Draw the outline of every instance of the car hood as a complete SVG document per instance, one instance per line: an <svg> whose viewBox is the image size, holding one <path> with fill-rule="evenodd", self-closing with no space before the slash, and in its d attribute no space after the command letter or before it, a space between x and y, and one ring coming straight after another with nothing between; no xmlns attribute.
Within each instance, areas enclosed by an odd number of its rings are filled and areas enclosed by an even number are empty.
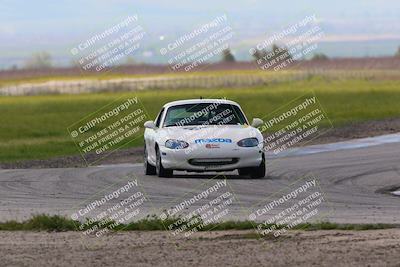
<svg viewBox="0 0 400 267"><path fill-rule="evenodd" d="M189 144L193 143L204 142L210 142L229 143L228 139L233 143L234 143L245 138L256 137L261 143L263 138L259 130L253 127L246 125L214 125L210 126L195 126L173 127L168 127L160 129L160 137L162 145L166 140L171 139L182 140L188 142Z"/></svg>

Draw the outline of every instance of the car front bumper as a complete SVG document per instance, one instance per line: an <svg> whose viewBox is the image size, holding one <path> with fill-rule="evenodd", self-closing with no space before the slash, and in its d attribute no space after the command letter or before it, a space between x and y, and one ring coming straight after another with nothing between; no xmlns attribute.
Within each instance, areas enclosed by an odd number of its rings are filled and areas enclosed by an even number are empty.
<svg viewBox="0 0 400 267"><path fill-rule="evenodd" d="M182 149L174 150L161 145L160 149L163 167L167 169L197 171L219 171L232 170L240 168L253 167L258 167L261 163L263 154L261 145L254 147L226 147L214 149L216 148L195 147L196 149Z"/></svg>

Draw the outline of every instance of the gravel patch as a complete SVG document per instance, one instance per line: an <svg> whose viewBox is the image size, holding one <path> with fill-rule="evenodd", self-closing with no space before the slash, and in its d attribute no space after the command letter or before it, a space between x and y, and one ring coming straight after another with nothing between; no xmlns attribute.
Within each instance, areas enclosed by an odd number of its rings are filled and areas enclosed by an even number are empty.
<svg viewBox="0 0 400 267"><path fill-rule="evenodd" d="M357 231L291 231L282 238L274 239L257 239L248 231L226 231L197 233L188 238L173 238L166 232L124 232L102 237L98 239L88 239L77 232L50 233L46 232L0 232L0 257L2 261L1 266L173 266L322 266L397 266L400 261L399 249L400 229L391 229L389 230Z"/></svg>

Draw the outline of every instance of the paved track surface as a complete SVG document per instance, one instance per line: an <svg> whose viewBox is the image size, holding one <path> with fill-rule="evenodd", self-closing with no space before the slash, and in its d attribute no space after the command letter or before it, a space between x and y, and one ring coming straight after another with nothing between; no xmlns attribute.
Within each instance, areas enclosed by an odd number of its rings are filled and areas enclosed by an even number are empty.
<svg viewBox="0 0 400 267"><path fill-rule="evenodd" d="M343 223L400 223L400 197L387 193L400 187L400 142L367 147L309 154L303 154L268 160L267 177L260 179L252 179L238 176L235 172L225 173L228 185L240 202L231 203L229 215L225 218L246 219L255 205L268 203L265 199L282 190L288 192L297 187L292 183L303 176L313 175L319 182L321 191L325 197L324 203L319 207L320 217L315 216L314 220L326 220ZM56 214L69 216L85 205L81 203L114 183L122 185L126 182L126 175L134 175L147 194L149 201L144 204L141 209L142 214L158 214L164 209L173 206L174 200L180 198L196 188L204 188L204 183L215 182L223 177L219 176L213 181L214 174L195 174L177 173L174 178L161 178L143 175L143 167L139 164L120 164L116 165L75 168L0 170L0 221L11 219L25 219L37 213Z"/></svg>

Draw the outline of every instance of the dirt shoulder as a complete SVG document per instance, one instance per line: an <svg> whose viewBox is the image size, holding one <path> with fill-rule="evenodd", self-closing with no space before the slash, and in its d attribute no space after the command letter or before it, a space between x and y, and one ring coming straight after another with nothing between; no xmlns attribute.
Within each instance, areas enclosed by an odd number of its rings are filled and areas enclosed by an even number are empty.
<svg viewBox="0 0 400 267"><path fill-rule="evenodd" d="M197 233L188 238L173 238L166 232L125 232L88 240L83 239L80 233L76 232L51 233L43 232L0 232L0 257L2 261L2 266L153 266L302 266L397 266L400 261L399 249L400 229L388 230L352 231L293 231L277 239L258 239L247 231L228 231Z"/></svg>
<svg viewBox="0 0 400 267"><path fill-rule="evenodd" d="M329 143L361 138L369 137L400 132L400 118L393 119L389 119L370 121L359 123L350 124L339 128L333 128L322 135L313 140L309 144L316 144ZM45 168L85 167L86 165L81 155L60 157L43 160L31 160L6 163L0 163L0 168L5 169ZM104 159L97 161L96 165L106 164L129 163L139 163L143 162L143 148L120 149ZM95 162L99 157L94 153L85 155L89 162Z"/></svg>

